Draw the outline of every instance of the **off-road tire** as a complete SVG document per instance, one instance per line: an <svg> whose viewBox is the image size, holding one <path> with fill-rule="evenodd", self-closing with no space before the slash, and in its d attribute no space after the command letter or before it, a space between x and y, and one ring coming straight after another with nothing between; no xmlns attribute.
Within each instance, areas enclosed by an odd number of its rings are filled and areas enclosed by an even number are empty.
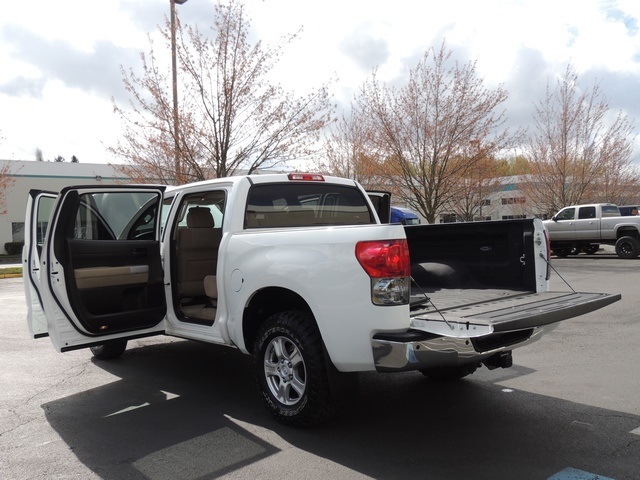
<svg viewBox="0 0 640 480"><path fill-rule="evenodd" d="M302 311L288 311L274 314L259 329L254 345L254 364L256 379L260 394L265 404L278 421L284 424L301 427L321 423L335 412L336 405L332 395L321 336L313 319L309 313Z"/></svg>
<svg viewBox="0 0 640 480"><path fill-rule="evenodd" d="M90 349L94 357L101 360L108 360L118 358L125 352L127 345L127 340L112 340L99 345L95 345L90 347Z"/></svg>
<svg viewBox="0 0 640 480"><path fill-rule="evenodd" d="M635 237L629 236L625 236L620 238L616 241L615 248L616 253L619 258L628 259L632 259L637 258L640 253L640 241Z"/></svg>
<svg viewBox="0 0 640 480"><path fill-rule="evenodd" d="M585 254L592 255L598 252L600 248L600 245L598 244L593 244L585 247L583 247L583 251Z"/></svg>
<svg viewBox="0 0 640 480"><path fill-rule="evenodd" d="M564 247L560 248L556 248L552 249L552 253L558 257L563 258L568 257L571 253L572 249L569 247Z"/></svg>

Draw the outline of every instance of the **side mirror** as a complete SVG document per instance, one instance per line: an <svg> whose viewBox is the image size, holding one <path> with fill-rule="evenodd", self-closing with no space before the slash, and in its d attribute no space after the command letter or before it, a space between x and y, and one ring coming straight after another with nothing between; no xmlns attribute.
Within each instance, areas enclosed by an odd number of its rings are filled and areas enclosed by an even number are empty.
<svg viewBox="0 0 640 480"><path fill-rule="evenodd" d="M555 222L559 221L557 219L557 215L555 215L550 219Z"/></svg>

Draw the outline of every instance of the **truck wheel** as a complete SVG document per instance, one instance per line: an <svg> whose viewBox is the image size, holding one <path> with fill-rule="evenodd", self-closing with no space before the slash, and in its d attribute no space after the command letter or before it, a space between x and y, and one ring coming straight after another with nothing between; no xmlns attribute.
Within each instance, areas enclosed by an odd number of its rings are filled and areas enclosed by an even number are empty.
<svg viewBox="0 0 640 480"><path fill-rule="evenodd" d="M600 245L598 244L593 244L583 248L584 253L587 254L592 255L598 252L600 248Z"/></svg>
<svg viewBox="0 0 640 480"><path fill-rule="evenodd" d="M419 371L430 380L440 382L445 382L457 380L462 378L475 372L479 365L474 363L460 366L437 367L421 370Z"/></svg>
<svg viewBox="0 0 640 480"><path fill-rule="evenodd" d="M263 324L258 333L254 348L255 373L260 393L267 407L281 423L297 426L308 426L322 421L329 417L335 410L330 388L321 336L312 318L308 313L300 311L288 311L273 315Z"/></svg>
<svg viewBox="0 0 640 480"><path fill-rule="evenodd" d="M554 254L558 257L564 258L570 255L572 248L556 248L552 250L553 254Z"/></svg>
<svg viewBox="0 0 640 480"><path fill-rule="evenodd" d="M629 236L625 236L620 238L616 241L615 248L616 253L619 258L630 259L637 258L640 253L640 241L635 237Z"/></svg>
<svg viewBox="0 0 640 480"><path fill-rule="evenodd" d="M105 360L114 359L119 357L123 354L126 349L127 345L127 340L112 340L99 345L91 346L90 349L94 357L101 360Z"/></svg>

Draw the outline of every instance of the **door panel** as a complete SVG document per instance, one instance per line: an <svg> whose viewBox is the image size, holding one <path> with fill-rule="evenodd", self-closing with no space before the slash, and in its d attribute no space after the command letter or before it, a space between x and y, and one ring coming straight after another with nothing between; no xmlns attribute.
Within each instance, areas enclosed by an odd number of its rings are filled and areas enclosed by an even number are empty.
<svg viewBox="0 0 640 480"><path fill-rule="evenodd" d="M585 206L578 209L578 217L575 223L575 238L578 240L596 240L600 238L599 225L600 227L599 219L596 218L596 206Z"/></svg>
<svg viewBox="0 0 640 480"><path fill-rule="evenodd" d="M68 262L65 269L65 277L71 305L80 322L88 332L96 334L150 327L156 324L164 317L165 311L163 276L160 259L159 247L156 241L142 240L112 241L106 240L82 240L74 239L68 241Z"/></svg>
<svg viewBox="0 0 640 480"><path fill-rule="evenodd" d="M66 188L62 191L54 212L50 232L45 244L47 276L45 310L52 341L60 351L102 342L114 338L124 338L163 332L166 312L163 273L159 239L159 216L163 187L132 187L111 186L107 187Z"/></svg>
<svg viewBox="0 0 640 480"><path fill-rule="evenodd" d="M549 222L546 226L550 233L551 241L557 241L566 240L571 241L575 240L575 207L569 207L560 211L557 215L553 217L554 222Z"/></svg>
<svg viewBox="0 0 640 480"><path fill-rule="evenodd" d="M381 223L389 223L391 218L391 193L384 191L379 191L371 190L366 192L370 199L373 204Z"/></svg>

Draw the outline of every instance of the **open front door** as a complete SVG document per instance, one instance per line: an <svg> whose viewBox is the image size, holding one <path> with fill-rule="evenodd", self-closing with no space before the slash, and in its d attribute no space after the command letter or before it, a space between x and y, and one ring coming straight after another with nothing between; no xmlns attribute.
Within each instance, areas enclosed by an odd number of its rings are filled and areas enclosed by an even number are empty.
<svg viewBox="0 0 640 480"><path fill-rule="evenodd" d="M389 192L383 191L368 190L367 193L370 199L373 204L381 223L389 223L391 218L391 195Z"/></svg>
<svg viewBox="0 0 640 480"><path fill-rule="evenodd" d="M27 319L30 333L35 338L47 336L47 323L44 313L41 295L41 272L40 268L42 252L45 236L55 201L58 193L36 190L30 190L28 198L25 219L25 242L22 255L24 290L28 309Z"/></svg>
<svg viewBox="0 0 640 480"><path fill-rule="evenodd" d="M166 310L159 236L160 212L164 187L152 186L125 187L121 186L68 187L62 190L55 206L43 249L40 279L42 298L49 336L59 352L92 345L118 338L123 339L163 333Z"/></svg>

